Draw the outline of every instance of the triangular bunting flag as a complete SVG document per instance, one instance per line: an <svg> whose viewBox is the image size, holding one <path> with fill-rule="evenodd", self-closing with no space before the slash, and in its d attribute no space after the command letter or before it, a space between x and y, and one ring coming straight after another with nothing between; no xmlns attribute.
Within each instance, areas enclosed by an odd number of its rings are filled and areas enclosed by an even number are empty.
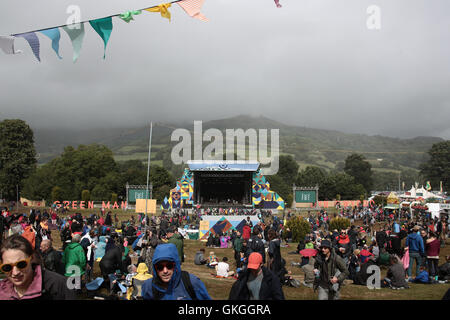
<svg viewBox="0 0 450 320"><path fill-rule="evenodd" d="M84 23L80 23L75 25L70 28L68 26L64 27L63 28L63 29L68 35L72 42L73 50L74 50L73 57L74 64L77 60L79 56L83 41L85 32L84 29Z"/></svg>
<svg viewBox="0 0 450 320"><path fill-rule="evenodd" d="M132 20L134 20L133 16L141 14L142 12L141 10L138 10L134 11L128 11L124 13L119 15L119 19L120 18L124 21L128 23Z"/></svg>
<svg viewBox="0 0 450 320"><path fill-rule="evenodd" d="M13 54L20 53L23 51L19 50L15 50L14 45L14 43L15 37L11 36L0 36L0 47L5 54Z"/></svg>
<svg viewBox="0 0 450 320"><path fill-rule="evenodd" d="M160 12L162 17L169 19L170 22L171 16L171 15L169 11L168 10L169 7L171 7L171 3L167 3L165 4L161 4L157 6L152 8L146 9L144 10L151 12Z"/></svg>
<svg viewBox="0 0 450 320"><path fill-rule="evenodd" d="M61 38L60 32L58 28L52 28L54 29L50 29L41 31L39 31L43 34L48 37L52 40L52 47L53 49L56 53L59 59L63 59L62 58L59 54L59 46L60 36Z"/></svg>
<svg viewBox="0 0 450 320"><path fill-rule="evenodd" d="M17 34L13 36L19 37L23 37L29 44L35 56L40 63L40 55L39 57L40 49L40 44L39 40L37 36L34 32L28 32L30 33Z"/></svg>
<svg viewBox="0 0 450 320"><path fill-rule="evenodd" d="M274 0L275 3L278 8L281 8L282 6L279 2L279 0Z"/></svg>
<svg viewBox="0 0 450 320"><path fill-rule="evenodd" d="M103 57L105 60L106 52L106 47L111 34L113 28L112 19L111 17L106 17L108 18L103 18L89 21L90 24L103 40L104 42L104 57Z"/></svg>
<svg viewBox="0 0 450 320"><path fill-rule="evenodd" d="M206 17L201 14L201 8L205 1L206 0L184 0L177 3L185 10L185 11L188 15L194 18L208 22L209 21Z"/></svg>

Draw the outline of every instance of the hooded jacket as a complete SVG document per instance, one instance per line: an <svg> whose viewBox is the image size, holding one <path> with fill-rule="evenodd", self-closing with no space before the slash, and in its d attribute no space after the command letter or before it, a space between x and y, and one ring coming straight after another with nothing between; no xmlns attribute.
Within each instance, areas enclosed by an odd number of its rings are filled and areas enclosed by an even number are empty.
<svg viewBox="0 0 450 320"><path fill-rule="evenodd" d="M423 240L421 236L415 232L413 232L407 236L405 246L408 247L409 247L409 252L422 253L424 253L424 245Z"/></svg>
<svg viewBox="0 0 450 320"><path fill-rule="evenodd" d="M138 267L137 268L137 275L133 276L131 281L132 285L128 290L127 293L127 298L128 300L137 299L142 299L142 287L146 280L152 278L152 274L148 273L148 268L146 264L144 263L139 263Z"/></svg>
<svg viewBox="0 0 450 320"><path fill-rule="evenodd" d="M77 300L75 290L69 290L67 286L67 279L59 274L43 269L39 265L34 268L33 280L28 288L25 295L20 299L15 291L12 283L6 279L0 281L0 300L29 300L33 299L40 300Z"/></svg>
<svg viewBox="0 0 450 320"><path fill-rule="evenodd" d="M142 287L142 295L145 300L156 300L153 296L153 288L158 291L163 295L161 300L192 300L185 287L181 278L181 269L179 256L175 244L168 244L161 244L156 247L153 257L153 263L152 267L154 276L156 277L146 280ZM170 261L175 262L175 268L171 279L166 290L158 285L159 279L154 265L160 261ZM211 300L206 288L202 281L197 277L195 275L189 274L190 279L197 298L199 300Z"/></svg>
<svg viewBox="0 0 450 320"><path fill-rule="evenodd" d="M172 237L168 240L168 243L171 243L175 245L177 249L179 257L181 262L184 262L184 249L183 238L180 234L174 233Z"/></svg>
<svg viewBox="0 0 450 320"><path fill-rule="evenodd" d="M99 243L98 241L97 246L95 250L95 259L101 258L103 257L105 253L106 243L106 237L104 236L100 236L99 239Z"/></svg>
<svg viewBox="0 0 450 320"><path fill-rule="evenodd" d="M80 244L75 242L71 242L73 243L68 244L64 251L63 259L62 261L65 266L66 271L65 276L69 276L73 275L73 272L69 272L69 267L74 266L78 266L80 269L80 275L85 275L86 260L86 256L84 250Z"/></svg>

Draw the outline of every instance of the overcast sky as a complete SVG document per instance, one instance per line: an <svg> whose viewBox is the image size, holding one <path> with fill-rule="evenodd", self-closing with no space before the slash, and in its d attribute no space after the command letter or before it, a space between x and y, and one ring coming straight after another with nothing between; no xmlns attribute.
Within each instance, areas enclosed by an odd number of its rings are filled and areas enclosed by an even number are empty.
<svg viewBox="0 0 450 320"><path fill-rule="evenodd" d="M60 52L64 60L59 60L51 48L49 39L39 33L42 63L37 62L24 38L16 40L16 48L25 51L18 55L5 55L0 50L0 93L1 97L0 118L20 118L29 122L32 127L97 127L114 126L129 127L154 121L209 120L235 116L241 114L262 115L288 124L366 134L411 138L417 136L435 136L450 139L450 2L446 0L279 0L283 7L278 9L272 0L206 0L202 13L211 20L204 22L190 18L176 3L169 9L173 15L171 23L156 13L144 12L128 24L117 18L113 18L114 28L103 61L103 42L88 23L85 27L86 33L80 57L75 65L72 61L72 45L66 33L61 31ZM1 0L0 5L0 35L8 35L64 24L69 16L66 12L69 5L80 5L82 21L159 4L157 0L39 0ZM368 30L366 23L370 15L366 12L369 5L377 5L381 10L381 30Z"/></svg>

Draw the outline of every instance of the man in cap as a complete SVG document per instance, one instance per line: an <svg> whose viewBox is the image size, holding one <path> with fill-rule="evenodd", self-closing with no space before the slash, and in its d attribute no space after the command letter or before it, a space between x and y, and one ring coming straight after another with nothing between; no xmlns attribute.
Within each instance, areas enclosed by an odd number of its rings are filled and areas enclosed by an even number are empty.
<svg viewBox="0 0 450 320"><path fill-rule="evenodd" d="M257 252L254 252L249 255L247 268L240 273L237 281L232 286L229 296L229 300L284 300L285 298L282 290L281 283L277 275L265 267L263 265L263 259L261 254Z"/></svg>
<svg viewBox="0 0 450 320"><path fill-rule="evenodd" d="M318 289L318 300L338 300L340 287L349 274L349 272L343 259L335 253L329 240L322 240L320 247L320 254L316 256L316 261L314 265L316 276L316 280L314 284L314 289Z"/></svg>

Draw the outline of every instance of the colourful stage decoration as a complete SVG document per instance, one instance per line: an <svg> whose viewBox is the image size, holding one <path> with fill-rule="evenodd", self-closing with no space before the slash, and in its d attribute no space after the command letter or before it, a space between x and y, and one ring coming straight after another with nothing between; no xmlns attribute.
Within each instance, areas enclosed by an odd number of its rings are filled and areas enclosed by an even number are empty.
<svg viewBox="0 0 450 320"><path fill-rule="evenodd" d="M284 200L275 192L270 190L270 184L267 180L263 174L262 176L260 169L259 169L253 173L252 188L252 206L264 209L272 209L283 210L285 206ZM170 191L170 194L168 198L166 196L160 208L164 210L179 208L183 208L183 203L186 204L194 205L193 197L194 183L194 177L192 173L189 169L185 169L182 178L176 182L176 187Z"/></svg>
<svg viewBox="0 0 450 320"><path fill-rule="evenodd" d="M252 190L252 202L254 207L258 206L266 209L273 209L284 210L285 206L284 200L275 192L270 190L270 184L267 180L263 174L262 176L260 169L253 173Z"/></svg>

